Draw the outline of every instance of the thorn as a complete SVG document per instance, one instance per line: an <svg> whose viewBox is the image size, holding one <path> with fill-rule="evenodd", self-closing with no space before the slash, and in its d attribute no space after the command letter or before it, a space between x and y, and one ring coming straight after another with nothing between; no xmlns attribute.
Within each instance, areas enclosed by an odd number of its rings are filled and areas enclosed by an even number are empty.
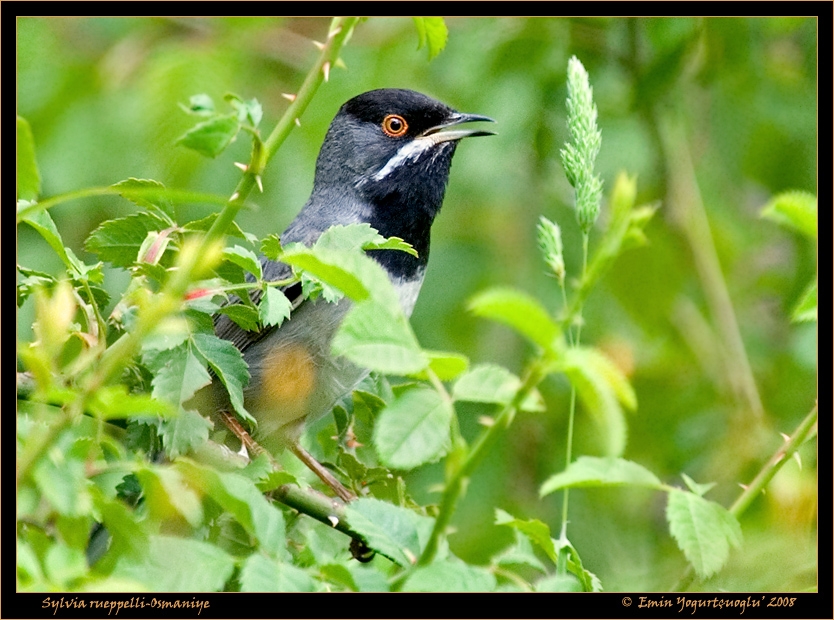
<svg viewBox="0 0 834 620"><path fill-rule="evenodd" d="M328 39L332 39L334 37L342 31L342 27L340 26L328 33Z"/></svg>
<svg viewBox="0 0 834 620"><path fill-rule="evenodd" d="M294 122L299 128L301 125L300 120L299 118L295 118Z"/></svg>
<svg viewBox="0 0 834 620"><path fill-rule="evenodd" d="M786 442L790 441L790 436L784 433L780 433L784 440Z"/></svg>
<svg viewBox="0 0 834 620"><path fill-rule="evenodd" d="M798 451L793 453L793 457L796 462L801 472L802 469L802 463L800 455Z"/></svg>
<svg viewBox="0 0 834 620"><path fill-rule="evenodd" d="M325 44L315 40L311 40L314 45L320 50L323 50L325 46Z"/></svg>
<svg viewBox="0 0 834 620"><path fill-rule="evenodd" d="M339 58L337 58L334 64L334 66L347 71L347 67L345 63L340 56Z"/></svg>
<svg viewBox="0 0 834 620"><path fill-rule="evenodd" d="M411 564L416 564L417 560L417 557L407 548L402 548L403 553L405 554L408 560Z"/></svg>
<svg viewBox="0 0 834 620"><path fill-rule="evenodd" d="M478 420L479 424L480 424L486 427L490 427L494 425L495 421L492 417L488 416L479 416Z"/></svg>
<svg viewBox="0 0 834 620"><path fill-rule="evenodd" d="M255 175L255 180L261 193L263 193L263 187L262 180L260 175Z"/></svg>
<svg viewBox="0 0 834 620"><path fill-rule="evenodd" d="M339 524L339 520L336 516L332 515L327 516L328 520L334 528Z"/></svg>
<svg viewBox="0 0 834 620"><path fill-rule="evenodd" d="M749 488L748 485L742 484L743 483L738 483L738 486L742 488L742 489L746 491Z"/></svg>
<svg viewBox="0 0 834 620"><path fill-rule="evenodd" d="M242 171L246 172L248 168L248 165L240 162L234 162L234 166L238 167Z"/></svg>
<svg viewBox="0 0 834 620"><path fill-rule="evenodd" d="M238 192L234 192L231 197L230 196L229 202L233 202L238 199L239 195L239 193Z"/></svg>
<svg viewBox="0 0 834 620"><path fill-rule="evenodd" d="M329 81L329 76L330 68L331 66L329 61L328 61L324 63L323 68L322 67L324 77L324 81L327 82Z"/></svg>
<svg viewBox="0 0 834 620"><path fill-rule="evenodd" d="M297 96L295 94L289 93L282 93L282 97L290 101L290 102L294 102L295 101Z"/></svg>

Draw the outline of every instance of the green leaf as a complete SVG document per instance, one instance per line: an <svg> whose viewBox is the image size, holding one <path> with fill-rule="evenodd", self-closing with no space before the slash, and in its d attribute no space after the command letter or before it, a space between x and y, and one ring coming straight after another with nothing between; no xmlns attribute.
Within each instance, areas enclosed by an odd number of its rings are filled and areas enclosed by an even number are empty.
<svg viewBox="0 0 834 620"><path fill-rule="evenodd" d="M398 469L411 469L426 463L435 461L445 454L450 446L450 423L454 412L452 406L434 390L420 387L407 390L400 395L380 413L374 428L373 441L380 459L386 466Z"/></svg>
<svg viewBox="0 0 834 620"><path fill-rule="evenodd" d="M41 189L41 181L36 161L34 139L29 123L22 116L17 116L17 200L33 201L39 196Z"/></svg>
<svg viewBox="0 0 834 620"><path fill-rule="evenodd" d="M108 419L138 416L171 416L175 411L169 403L155 399L147 394L129 394L125 385L114 385L101 387L94 393L93 397L87 404L88 411L103 419Z"/></svg>
<svg viewBox="0 0 834 620"><path fill-rule="evenodd" d="M240 575L241 592L315 592L315 585L310 575L301 569L289 564L277 561L257 553L251 555L243 562Z"/></svg>
<svg viewBox="0 0 834 620"><path fill-rule="evenodd" d="M521 532L516 529L515 536L515 541L514 545L505 549L495 556L493 556L492 562L503 567L521 565L533 568L543 573L547 573L547 569L545 565L536 555L532 544L529 538ZM509 520L514 519L510 514L504 513ZM499 512L503 513L500 509L496 509L496 518Z"/></svg>
<svg viewBox="0 0 834 620"><path fill-rule="evenodd" d="M468 369L469 362L467 357L458 353L435 351L424 351L429 360L429 369L442 381L448 381L453 380ZM428 378L428 373L421 373L416 377L424 380Z"/></svg>
<svg viewBox="0 0 834 620"><path fill-rule="evenodd" d="M261 122L263 112L261 104L254 98L246 101L233 94L226 94L225 98L237 112L238 120L242 123L246 123L254 128Z"/></svg>
<svg viewBox="0 0 834 620"><path fill-rule="evenodd" d="M429 61L439 54L444 48L448 39L448 31L443 17L413 17L418 36L418 50L427 45Z"/></svg>
<svg viewBox="0 0 834 620"><path fill-rule="evenodd" d="M114 184L110 187L118 190L122 197L141 207L158 212L166 221L168 226L174 226L173 216L174 211L170 201L165 197L166 189L163 183L149 179L138 179L132 177Z"/></svg>
<svg viewBox="0 0 834 620"><path fill-rule="evenodd" d="M274 557L286 556L286 528L283 515L280 510L268 502L252 480L237 473L221 473L185 459L180 459L175 466L183 473L190 485L199 489L235 518L247 532L257 539L262 550Z"/></svg>
<svg viewBox="0 0 834 620"><path fill-rule="evenodd" d="M791 320L794 322L817 322L818 318L817 285L816 280L813 280L805 290L800 300L794 308L792 312Z"/></svg>
<svg viewBox="0 0 834 620"><path fill-rule="evenodd" d="M237 413L247 420L255 421L244 407L243 389L249 382L248 364L244 361L243 356L239 350L230 342L211 334L198 333L193 335L192 340L195 347L206 360L216 375L226 387L232 405Z"/></svg>
<svg viewBox="0 0 834 620"><path fill-rule="evenodd" d="M44 562L44 567L48 578L54 583L65 585L84 576L88 570L84 552L79 549L69 547L59 542L57 542L48 549Z"/></svg>
<svg viewBox="0 0 834 620"><path fill-rule="evenodd" d="M232 263L240 267L246 271L254 275L259 279L262 279L262 273L261 264L256 254L250 250L239 246L224 248L223 255L223 259Z"/></svg>
<svg viewBox="0 0 834 620"><path fill-rule="evenodd" d="M292 303L281 290L275 287L267 287L263 298L259 307L259 315L260 321L264 326L269 327L281 325L284 321L290 317L292 310Z"/></svg>
<svg viewBox="0 0 834 620"><path fill-rule="evenodd" d="M166 229L169 225L166 221L155 214L148 212L142 212L122 218L103 222L90 234L85 243L85 249L89 252L97 254L100 259L119 267L128 267L137 262L142 247L150 234Z"/></svg>
<svg viewBox="0 0 834 620"><path fill-rule="evenodd" d="M660 490L664 488L660 480L649 470L634 462L619 458L605 458L585 456L581 456L564 471L550 477L542 486L539 493L541 497L563 488L590 487L609 487L632 486L652 488Z"/></svg>
<svg viewBox="0 0 834 620"><path fill-rule="evenodd" d="M791 191L778 194L771 199L761 211L761 217L765 218L792 229L812 239L817 239L817 198L812 194L802 191Z"/></svg>
<svg viewBox="0 0 834 620"><path fill-rule="evenodd" d="M495 521L495 525L505 525L514 529L522 533L533 543L543 550L550 560L555 564L558 562L558 550L552 538L549 526L537 519L525 520L521 520L500 509L495 509L496 516Z"/></svg>
<svg viewBox="0 0 834 620"><path fill-rule="evenodd" d="M344 267L346 262L356 262L356 255L351 252L327 251L322 249L314 250L297 244L293 244L284 248L284 252L281 258L282 262L303 270L308 274L325 283L335 287L351 299L355 301L362 301L370 297L370 291L360 278Z"/></svg>
<svg viewBox="0 0 834 620"><path fill-rule="evenodd" d="M212 423L197 412L186 410L181 408L177 416L161 421L160 430L166 454L172 458L187 453L205 443L208 439Z"/></svg>
<svg viewBox="0 0 834 620"><path fill-rule="evenodd" d="M477 366L459 378L452 389L452 395L455 400L474 402L492 403L506 405L511 403L521 385L521 380L516 376L501 366L489 364L483 364ZM541 411L545 409L543 399L538 391L534 391L525 399L520 408L525 411Z"/></svg>
<svg viewBox="0 0 834 620"><path fill-rule="evenodd" d="M199 123L177 140L177 143L196 151L205 156L213 158L223 152L237 134L241 126L236 114L222 116L217 116Z"/></svg>
<svg viewBox="0 0 834 620"><path fill-rule="evenodd" d="M741 546L742 538L741 528L736 518L722 506L692 493L672 489L669 493L666 515L670 530L678 545L701 579L707 579L721 569L729 557L730 547Z"/></svg>
<svg viewBox="0 0 834 620"><path fill-rule="evenodd" d="M403 592L493 592L497 586L495 577L490 571L484 568L466 564L461 561L441 560L426 566L415 569L410 575L402 587Z"/></svg>
<svg viewBox="0 0 834 620"><path fill-rule="evenodd" d="M189 113L201 116L212 116L215 112L215 105L212 98L206 94L202 93L194 95L189 98L189 103L188 107L180 105Z"/></svg>
<svg viewBox="0 0 834 620"><path fill-rule="evenodd" d="M225 305L218 309L218 313L229 316L238 326L247 331L257 332L260 328L260 314L256 309L248 305L240 303Z"/></svg>
<svg viewBox="0 0 834 620"><path fill-rule="evenodd" d="M479 294L470 300L469 307L472 312L478 316L496 321L507 325L535 344L546 350L552 350L555 344L555 340L560 336L560 329L537 300L525 293L512 289L500 287L496 287Z"/></svg>
<svg viewBox="0 0 834 620"><path fill-rule="evenodd" d="M402 566L409 566L415 562L420 552L418 529L419 516L407 509L371 498L360 498L347 505L345 511L347 519L352 529L364 538L369 547Z"/></svg>
<svg viewBox="0 0 834 620"><path fill-rule="evenodd" d="M211 378L204 365L193 352L188 342L174 348L165 350L148 350L143 353L143 360L145 364L155 375L152 381L152 397L179 405L191 399L198 390L211 383Z"/></svg>
<svg viewBox="0 0 834 620"><path fill-rule="evenodd" d="M203 521L203 508L200 498L192 486L178 470L168 467L161 467L149 465L136 470L135 474L140 483L149 514L159 521L167 520L173 515L180 515L193 527L198 527Z"/></svg>
<svg viewBox="0 0 834 620"><path fill-rule="evenodd" d="M372 300L354 304L345 317L332 343L332 349L335 354L344 356L360 366L371 370L389 374L409 375L418 373L426 368L429 362L428 357L421 349L406 318L399 312L392 311L388 306Z"/></svg>
<svg viewBox="0 0 834 620"><path fill-rule="evenodd" d="M280 260L283 250L279 236L275 234L272 234L263 239L260 246L260 250L263 255L270 260L275 261Z"/></svg>
<svg viewBox="0 0 834 620"><path fill-rule="evenodd" d="M222 590L226 582L232 575L236 563L233 557L215 545L195 540L160 535L151 537L147 557L142 561L126 558L118 564L112 576L131 578L144 584L150 592L210 592Z"/></svg>
<svg viewBox="0 0 834 620"><path fill-rule="evenodd" d="M690 477L683 472L681 475L688 489L693 493L699 496L705 495L709 490L715 486L715 482L701 484L697 483Z"/></svg>
<svg viewBox="0 0 834 620"><path fill-rule="evenodd" d="M585 347L572 347L565 350L556 368L565 373L576 389L579 396L589 413L593 416L605 437L607 456L619 456L624 452L626 440L626 425L620 402L630 409L636 408L636 397L629 383L620 370L606 357L596 349Z"/></svg>
<svg viewBox="0 0 834 620"><path fill-rule="evenodd" d="M68 269L72 269L73 265L66 250L61 236L48 211L43 210L23 216L22 221L28 224L38 232L61 259Z"/></svg>

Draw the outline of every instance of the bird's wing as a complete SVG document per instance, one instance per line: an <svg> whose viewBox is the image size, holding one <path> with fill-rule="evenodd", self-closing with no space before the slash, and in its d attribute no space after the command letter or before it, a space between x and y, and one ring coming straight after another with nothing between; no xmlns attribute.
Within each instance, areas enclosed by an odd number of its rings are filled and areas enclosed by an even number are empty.
<svg viewBox="0 0 834 620"><path fill-rule="evenodd" d="M215 332L218 337L230 341L242 352L247 348L260 340L273 331L276 327L267 327L257 331L248 331L240 327L228 316L224 314L215 314L214 319ZM263 277L264 281L276 281L286 279L292 276L292 269L286 264L262 258L261 259ZM293 311L303 300L301 283L295 283L280 289L290 301ZM262 291L256 290L251 293L250 297L255 304L259 303L262 296ZM237 296L233 296L223 305L226 306L238 303L242 303Z"/></svg>

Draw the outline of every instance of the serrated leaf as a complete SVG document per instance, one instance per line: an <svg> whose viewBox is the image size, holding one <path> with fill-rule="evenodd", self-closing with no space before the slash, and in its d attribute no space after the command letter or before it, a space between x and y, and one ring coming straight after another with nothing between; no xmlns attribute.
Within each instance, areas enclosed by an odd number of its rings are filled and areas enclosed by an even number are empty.
<svg viewBox="0 0 834 620"><path fill-rule="evenodd" d="M608 458L581 456L564 471L549 478L542 486L540 490L540 498L563 488L590 487L609 487L632 486L652 488L658 490L663 488L661 481L650 471L637 463L619 458Z"/></svg>
<svg viewBox="0 0 834 620"><path fill-rule="evenodd" d="M72 269L72 262L69 257L66 250L61 236L48 211L42 210L24 216L21 221L26 223L36 230L61 259L68 269Z"/></svg>
<svg viewBox="0 0 834 620"><path fill-rule="evenodd" d="M213 213L199 220L195 220L183 225L182 229L186 231L207 232L217 219L218 213ZM226 235L246 240L250 240L250 235L246 234L234 221L226 227L225 233Z"/></svg>
<svg viewBox="0 0 834 620"><path fill-rule="evenodd" d="M817 283L814 279L805 290L800 300L794 308L792 312L791 320L794 322L817 322L818 318Z"/></svg>
<svg viewBox="0 0 834 620"><path fill-rule="evenodd" d="M370 295L369 289L358 277L342 266L353 253L341 252L326 252L322 250L315 251L311 249L293 245L285 249L281 261L300 269L329 285L334 286L354 301L361 301L367 299Z"/></svg>
<svg viewBox="0 0 834 620"><path fill-rule="evenodd" d="M132 177L116 183L110 187L118 190L122 197L141 207L154 210L161 213L169 226L173 226L174 222L172 218L174 213L172 205L164 196L166 189L163 183L150 179L138 179Z"/></svg>
<svg viewBox="0 0 834 620"><path fill-rule="evenodd" d="M213 158L222 153L239 131L240 125L236 114L221 116L217 116L199 123L177 140L177 143L196 151L205 156Z"/></svg>
<svg viewBox="0 0 834 620"><path fill-rule="evenodd" d="M172 458L185 454L202 445L208 440L209 431L212 427L212 423L197 412L186 410L181 408L177 416L163 420L160 424L159 431L163 441L163 445L168 456Z"/></svg>
<svg viewBox="0 0 834 620"><path fill-rule="evenodd" d="M332 349L335 354L346 357L358 365L371 370L389 374L410 375L424 370L428 365L428 358L421 349L407 320L401 313L392 312L387 305L380 304L373 300L354 304L345 317L332 343Z"/></svg>
<svg viewBox="0 0 834 620"><path fill-rule="evenodd" d="M315 592L315 585L310 575L301 569L290 564L274 560L257 553L249 556L242 564L240 575L241 592Z"/></svg>
<svg viewBox="0 0 834 620"><path fill-rule="evenodd" d="M168 227L168 223L157 215L149 212L142 212L121 218L103 222L90 234L85 243L85 250L98 255L100 259L119 267L128 267L136 263L139 253L149 234L160 231Z"/></svg>
<svg viewBox="0 0 834 620"><path fill-rule="evenodd" d="M248 533L257 539L263 551L275 557L280 557L286 553L286 528L282 512L267 501L251 479L236 473L223 473L182 458L176 465L177 469L182 472L191 486L199 489L234 517Z"/></svg>
<svg viewBox="0 0 834 620"><path fill-rule="evenodd" d="M369 547L402 566L410 566L419 557L420 549L417 525L419 517L410 510L371 498L359 498L346 506L345 513L352 529L364 538Z"/></svg>
<svg viewBox="0 0 834 620"><path fill-rule="evenodd" d="M412 17L418 33L418 50L427 45L429 61L437 56L444 48L448 39L448 31L443 17Z"/></svg>
<svg viewBox="0 0 834 620"><path fill-rule="evenodd" d="M802 191L791 191L778 194L771 199L762 210L760 216L797 231L809 238L817 239L817 198L812 194Z"/></svg>
<svg viewBox="0 0 834 620"><path fill-rule="evenodd" d="M204 365L193 353L189 344L185 343L177 347L171 349L156 351L144 351L143 356L144 363L155 375L152 381L152 393L155 398L179 405L191 399L197 391L211 382L211 378Z"/></svg>
<svg viewBox="0 0 834 620"><path fill-rule="evenodd" d="M409 576L401 590L405 592L493 592L497 586L495 577L490 571L484 568L467 564L460 561L440 560L429 565L415 569Z"/></svg>
<svg viewBox="0 0 834 620"><path fill-rule="evenodd" d="M281 290L275 287L267 287L263 298L259 307L259 315L260 321L264 326L269 327L281 325L284 321L290 317L292 310L292 303Z"/></svg>
<svg viewBox="0 0 834 620"><path fill-rule="evenodd" d="M172 468L164 467L146 466L135 471L143 492L143 496L149 512L152 517L161 521L169 518L176 513L181 516L193 527L197 527L203 522L203 509L201 499L190 484L188 484L180 472Z"/></svg>
<svg viewBox="0 0 834 620"><path fill-rule="evenodd" d="M41 188L41 182L36 160L34 139L29 123L22 116L17 116L17 199L22 200L33 201L39 196Z"/></svg>
<svg viewBox="0 0 834 620"><path fill-rule="evenodd" d="M218 309L218 313L229 316L238 326L247 331L259 331L260 326L259 322L260 318L258 311L254 308L245 304L237 303L224 306Z"/></svg>
<svg viewBox="0 0 834 620"><path fill-rule="evenodd" d="M239 246L232 246L234 247L225 248L223 252L223 259L232 263L240 267L246 271L254 275L259 279L263 278L261 264L256 254L250 250Z"/></svg>
<svg viewBox="0 0 834 620"><path fill-rule="evenodd" d="M445 454L450 446L450 423L454 412L451 404L440 396L435 390L419 387L402 392L388 407L381 412L374 427L373 442L382 463L389 467L400 469L411 469L426 463L435 461Z"/></svg>
<svg viewBox="0 0 834 620"><path fill-rule="evenodd" d="M666 515L670 530L678 545L701 579L707 579L723 567L729 556L730 548L740 546L742 541L741 528L736 518L722 506L692 493L672 489L669 493Z"/></svg>
<svg viewBox="0 0 834 620"><path fill-rule="evenodd" d="M564 351L557 368L567 375L588 412L593 416L604 436L607 456L620 456L625 449L627 429L623 412L620 406L621 402L629 408L636 408L636 396L621 371L607 358L597 350L586 347L572 347Z"/></svg>
<svg viewBox="0 0 834 620"><path fill-rule="evenodd" d="M522 533L533 543L543 550L550 560L555 564L558 562L558 551L551 536L550 527L538 519L524 520L518 519L506 512L500 509L496 509L496 513L495 524L508 526Z"/></svg>
<svg viewBox="0 0 834 620"><path fill-rule="evenodd" d="M276 261L280 259L283 249L279 236L275 234L272 234L263 239L260 246L261 253L270 260Z"/></svg>
<svg viewBox="0 0 834 620"><path fill-rule="evenodd" d="M532 342L546 350L551 350L560 334L559 328L547 312L536 299L523 292L513 289L497 287L488 290L475 296L469 303L469 309L478 316L492 320L507 325Z"/></svg>
<svg viewBox="0 0 834 620"><path fill-rule="evenodd" d="M215 545L195 540L160 535L150 537L150 547L146 557L139 561L127 558L119 562L112 576L131 578L145 585L148 591L161 592L206 592L221 591L235 569L236 561L233 557Z"/></svg>
<svg viewBox="0 0 834 620"><path fill-rule="evenodd" d="M213 335L200 333L193 335L192 342L227 389L231 403L236 412L246 420L255 421L244 407L243 389L249 382L248 364L244 360L240 351L230 342Z"/></svg>

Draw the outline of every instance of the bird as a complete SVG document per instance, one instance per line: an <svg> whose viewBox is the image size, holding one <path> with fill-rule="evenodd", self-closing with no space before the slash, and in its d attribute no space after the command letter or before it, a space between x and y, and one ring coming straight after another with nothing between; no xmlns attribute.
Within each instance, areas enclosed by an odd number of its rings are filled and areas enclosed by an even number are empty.
<svg viewBox="0 0 834 620"><path fill-rule="evenodd" d="M487 116L463 113L414 90L387 88L360 93L342 105L329 126L317 158L313 186L309 199L279 238L282 244L297 242L310 246L333 225L368 224L385 237L399 237L413 246L417 256L398 250L373 250L368 254L383 267L397 292L404 315L411 315L424 278L429 255L431 226L442 206L456 147L463 138L494 135L492 131L459 128L463 123L495 121ZM247 332L224 314L214 316L215 335L233 343L241 352L252 377L244 392L244 406L258 422L254 437L259 445L271 452L288 447L346 502L356 497L297 443L305 423L324 416L366 376L369 371L331 353L331 342L351 303L347 300L303 299L299 283L282 289L293 305L291 316L279 326ZM284 280L293 276L290 266L261 257L263 278L268 281ZM215 378L213 385L215 412L224 412L228 424L230 407L227 393ZM250 294L257 303L259 292Z"/></svg>

